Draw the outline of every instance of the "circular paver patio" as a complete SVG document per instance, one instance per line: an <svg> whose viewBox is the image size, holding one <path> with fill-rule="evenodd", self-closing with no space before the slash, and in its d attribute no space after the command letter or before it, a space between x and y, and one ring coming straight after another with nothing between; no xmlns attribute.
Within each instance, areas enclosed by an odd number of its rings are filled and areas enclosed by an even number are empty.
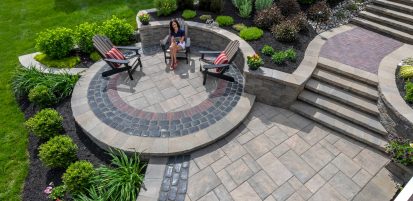
<svg viewBox="0 0 413 201"><path fill-rule="evenodd" d="M81 102L76 102L76 98L72 98L72 107L76 121L100 146L118 148L131 151L132 149L150 155L167 155L186 152L213 142L226 134L242 121L249 111L252 105L251 98L246 97L243 93L244 78L241 73L236 67L232 66L227 74L235 78L235 82L229 82L209 76L206 85L202 85L203 76L200 70L198 48L192 48L191 58L188 64L181 60L176 70L172 71L164 61L164 55L156 46L142 56L143 69L137 68L133 75L134 80L130 80L126 72L103 78L100 73L110 68L103 62L98 63L91 67L81 79L74 92L74 97L77 93L85 95ZM186 146L177 148L175 144L161 149L157 147L170 143L168 138L176 138L186 142ZM105 126L111 129L96 129L100 126ZM194 138L184 137L190 135L199 136ZM154 142L154 139L160 139L164 142ZM90 126L91 121L95 122L95 126ZM87 114L87 118L80 116ZM114 135L109 136L108 132Z"/></svg>

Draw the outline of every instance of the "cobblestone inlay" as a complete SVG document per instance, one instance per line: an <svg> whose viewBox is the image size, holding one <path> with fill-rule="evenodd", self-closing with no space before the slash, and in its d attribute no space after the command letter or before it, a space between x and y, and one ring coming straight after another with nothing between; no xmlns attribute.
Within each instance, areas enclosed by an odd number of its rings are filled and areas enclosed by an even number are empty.
<svg viewBox="0 0 413 201"><path fill-rule="evenodd" d="M165 170L163 178L158 201L184 201L187 190L190 160L190 155L181 155L169 157Z"/></svg>
<svg viewBox="0 0 413 201"><path fill-rule="evenodd" d="M226 74L235 78L235 82L228 82L221 80L217 81L217 86L214 91L209 93L208 98L199 104L191 108L179 111L161 113L145 111L134 107L124 101L119 95L117 88L117 82L121 77L121 73L108 78L103 78L100 73L110 68L106 65L95 75L89 85L87 98L91 109L100 120L113 128L130 135L148 137L175 137L190 134L206 128L210 126L221 119L232 110L240 99L243 89L244 80L240 72L237 68L232 66ZM148 69L148 66L143 67ZM152 52L157 50L155 48Z"/></svg>

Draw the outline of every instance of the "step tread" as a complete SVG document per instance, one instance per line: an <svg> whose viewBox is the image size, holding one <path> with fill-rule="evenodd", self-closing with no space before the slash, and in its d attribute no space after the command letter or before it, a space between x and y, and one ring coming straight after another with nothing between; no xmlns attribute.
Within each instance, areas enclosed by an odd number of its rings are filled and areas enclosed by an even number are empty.
<svg viewBox="0 0 413 201"><path fill-rule="evenodd" d="M316 68L313 73L313 77L314 77L323 81L328 82L328 83L344 89L349 90L353 92L371 99L376 100L378 99L378 93L377 88L357 81L343 76L332 73L322 69Z"/></svg>
<svg viewBox="0 0 413 201"><path fill-rule="evenodd" d="M349 77L357 79L357 80L370 85L377 87L378 85L378 79L377 75L357 68L335 61L325 58L320 56L318 60L318 66L322 68L342 74Z"/></svg>
<svg viewBox="0 0 413 201"><path fill-rule="evenodd" d="M359 16L369 20L370 19L374 19L385 23L379 23L385 25L387 25L386 26L390 24L393 26L400 26L412 33L413 33L413 25L412 25L398 21L398 20L391 19L387 17L381 16L367 11L363 11L359 13Z"/></svg>
<svg viewBox="0 0 413 201"><path fill-rule="evenodd" d="M375 0L374 2L375 4L379 4L383 6L385 6L389 8L394 8L405 11L409 13L413 13L413 7L405 4L403 4L396 2L384 0Z"/></svg>
<svg viewBox="0 0 413 201"><path fill-rule="evenodd" d="M298 101L290 106L290 109L304 116L322 124L332 129L340 132L346 135L355 139L363 142L369 145L384 152L387 141L379 135L372 132L353 123L331 114L318 108L312 106L308 104L301 101Z"/></svg>
<svg viewBox="0 0 413 201"><path fill-rule="evenodd" d="M413 6L413 1L409 0L389 0L395 2L402 4Z"/></svg>
<svg viewBox="0 0 413 201"><path fill-rule="evenodd" d="M390 27L384 26L380 24L370 21L371 20L362 19L358 17L350 19L353 23L360 24L367 27L375 30L379 32L385 33L391 35L397 39L403 41L410 43L413 43L413 35L394 29Z"/></svg>
<svg viewBox="0 0 413 201"><path fill-rule="evenodd" d="M370 5L372 4L366 6L366 10L371 12L383 14L390 16L394 17L392 18L404 19L410 22L410 24L413 24L413 16L408 14L407 14L397 11L374 5Z"/></svg>
<svg viewBox="0 0 413 201"><path fill-rule="evenodd" d="M361 111L340 103L332 99L319 94L317 94L307 90L304 90L299 96L298 98L303 101L311 104L317 107L348 120L373 131L383 135L387 135L387 132L380 122L378 121L377 117L372 116L369 114L364 113L366 112Z"/></svg>
<svg viewBox="0 0 413 201"><path fill-rule="evenodd" d="M376 103L370 100L356 95L352 93L327 84L314 79L310 79L306 84L305 88L306 88L317 93L327 96L343 103L351 106L356 107L362 110L370 113L370 114L378 116L379 114L378 107L377 109Z"/></svg>

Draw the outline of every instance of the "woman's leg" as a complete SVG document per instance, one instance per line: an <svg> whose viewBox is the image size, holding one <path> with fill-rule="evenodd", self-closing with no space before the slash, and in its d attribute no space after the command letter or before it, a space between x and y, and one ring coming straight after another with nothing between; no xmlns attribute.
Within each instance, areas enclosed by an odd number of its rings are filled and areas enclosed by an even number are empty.
<svg viewBox="0 0 413 201"><path fill-rule="evenodd" d="M172 44L169 49L170 51L170 67L174 67L173 66L175 62L174 60L175 48L176 45Z"/></svg>

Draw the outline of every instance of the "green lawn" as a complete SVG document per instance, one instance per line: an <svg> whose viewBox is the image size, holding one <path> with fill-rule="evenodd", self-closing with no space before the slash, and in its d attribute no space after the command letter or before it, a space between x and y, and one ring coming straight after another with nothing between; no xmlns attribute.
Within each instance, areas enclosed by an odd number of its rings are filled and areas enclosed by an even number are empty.
<svg viewBox="0 0 413 201"><path fill-rule="evenodd" d="M152 7L152 0L43 0L34 1L24 0L2 0L0 8L0 102L0 187L0 200L5 200L10 201L17 200L21 200L21 193L24 181L28 171L29 164L27 150L28 135L23 126L24 118L23 114L19 109L11 90L10 79L13 71L19 65L17 56L24 54L34 52L35 38L37 33L47 28L60 26L73 27L73 26L86 21L91 21L100 22L114 15L127 19L135 27L135 16L138 10Z"/></svg>

